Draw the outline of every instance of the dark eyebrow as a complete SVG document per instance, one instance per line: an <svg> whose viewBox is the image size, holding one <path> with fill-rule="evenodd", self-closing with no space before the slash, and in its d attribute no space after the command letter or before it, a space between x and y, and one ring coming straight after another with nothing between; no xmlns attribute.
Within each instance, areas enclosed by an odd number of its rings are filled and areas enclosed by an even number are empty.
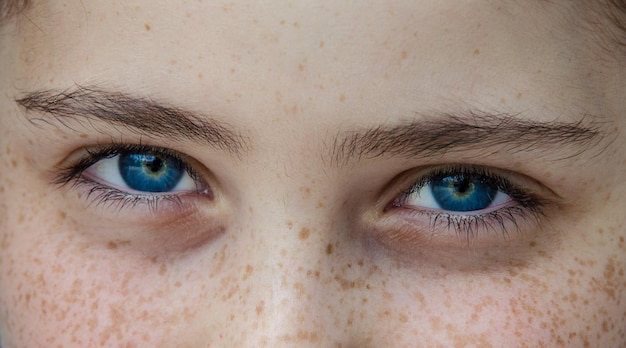
<svg viewBox="0 0 626 348"><path fill-rule="evenodd" d="M210 117L142 97L136 97L120 92L114 92L92 87L78 86L74 89L61 91L45 90L28 93L15 101L29 111L37 111L51 115L62 124L67 126L69 120L80 122L86 121L92 124L95 119L116 126L122 126L141 136L185 139L211 145L217 148L239 155L247 146L246 139L234 131L230 126L223 122L218 122ZM38 120L48 121L31 117L31 121Z"/></svg>
<svg viewBox="0 0 626 348"><path fill-rule="evenodd" d="M579 122L542 122L523 118L518 114L489 114L481 112L469 112L463 115L453 114L445 114L391 126L383 125L367 129L345 132L336 137L330 147L331 157L336 165L346 164L352 159L373 158L384 156L408 158L418 158L442 156L448 153L477 151L486 155L501 150L511 153L522 152L541 151L550 158L559 159L577 156L601 143L607 134L601 128L602 123L587 120L595 116L583 117Z"/></svg>

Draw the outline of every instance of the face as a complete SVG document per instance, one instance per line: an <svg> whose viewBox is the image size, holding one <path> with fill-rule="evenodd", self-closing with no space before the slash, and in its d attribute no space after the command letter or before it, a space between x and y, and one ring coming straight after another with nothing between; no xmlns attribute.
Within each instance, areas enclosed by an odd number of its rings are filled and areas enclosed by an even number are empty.
<svg viewBox="0 0 626 348"><path fill-rule="evenodd" d="M395 2L237 2L67 1L36 4L1 28L3 73L0 77L0 319L2 347L45 346L339 346L618 346L626 344L625 260L626 148L624 144L626 71L596 40L572 3L399 1Z"/></svg>

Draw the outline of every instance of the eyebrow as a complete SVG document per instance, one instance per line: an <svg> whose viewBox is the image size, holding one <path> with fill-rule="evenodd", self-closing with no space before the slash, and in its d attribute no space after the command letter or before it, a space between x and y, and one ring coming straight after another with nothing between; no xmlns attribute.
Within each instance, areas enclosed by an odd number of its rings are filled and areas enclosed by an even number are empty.
<svg viewBox="0 0 626 348"><path fill-rule="evenodd" d="M49 90L44 90L27 93L24 97L15 100L27 110L51 115L62 124L72 129L66 122L71 119L79 122L86 121L93 125L93 119L115 126L122 126L141 136L185 139L210 145L234 154L241 154L247 147L247 139L238 133L225 122L215 120L211 117L143 97L137 97L120 92L109 91L93 87L78 86L74 89L61 91ZM44 119L31 118L31 121L41 120L50 122Z"/></svg>
<svg viewBox="0 0 626 348"><path fill-rule="evenodd" d="M463 114L443 114L428 118L424 117L397 125L383 125L367 129L344 132L335 138L330 147L331 157L335 165L344 165L355 159L387 157L418 158L442 156L449 153L478 151L486 155L499 151L505 151L509 153L526 152L540 152L533 155L549 156L555 159L563 159L578 156L601 144L608 134L602 129L603 123L595 121L596 116L585 116L578 122L537 121L524 118L517 114L509 114L505 113L495 114L474 111ZM597 155L609 145L599 148Z"/></svg>
<svg viewBox="0 0 626 348"><path fill-rule="evenodd" d="M602 128L604 123L598 122L596 116L586 116L576 122L538 121L525 118L519 114L501 113L496 114L477 111L462 113L445 113L428 117L418 117L414 120L394 125L380 125L372 128L344 131L336 136L330 146L330 158L335 165L344 165L354 160L383 157L421 158L441 156L449 153L478 151L482 154L489 154L501 150L511 153L520 152L539 152L560 159L578 156L601 144L608 134ZM109 91L93 87L78 86L71 90L46 90L31 92L15 101L27 110L52 115L57 121L71 129L66 120L86 121L93 126L92 119L117 126L121 126L143 136L169 138L179 138L210 145L240 156L249 146L248 139L236 132L232 126L207 116L164 103L115 91ZM31 121L48 120L31 117Z"/></svg>

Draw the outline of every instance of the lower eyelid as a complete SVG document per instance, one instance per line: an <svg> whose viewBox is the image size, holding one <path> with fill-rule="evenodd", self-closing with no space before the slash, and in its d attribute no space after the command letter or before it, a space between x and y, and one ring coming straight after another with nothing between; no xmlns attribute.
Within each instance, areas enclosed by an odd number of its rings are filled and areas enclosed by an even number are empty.
<svg viewBox="0 0 626 348"><path fill-rule="evenodd" d="M83 177L76 179L73 189L78 190L82 202L89 207L101 207L100 214L106 215L108 210L115 215L116 220L122 219L126 216L125 211L129 210L129 217L134 218L128 220L129 224L135 218L147 215L153 215L157 210L160 216L174 215L178 214L182 211L187 210L203 201L207 204L214 205L214 197L212 192L208 189L201 192L163 193L131 193L103 184L95 182L88 178Z"/></svg>
<svg viewBox="0 0 626 348"><path fill-rule="evenodd" d="M538 237L541 229L540 214L518 206L501 208L498 212L477 215L468 215L452 214L430 211L396 211L389 214L385 214L383 218L370 222L367 230L373 234L375 239L387 249L403 254L409 255L426 253L438 251L469 250L495 250L519 245L526 246L525 241L529 239Z"/></svg>

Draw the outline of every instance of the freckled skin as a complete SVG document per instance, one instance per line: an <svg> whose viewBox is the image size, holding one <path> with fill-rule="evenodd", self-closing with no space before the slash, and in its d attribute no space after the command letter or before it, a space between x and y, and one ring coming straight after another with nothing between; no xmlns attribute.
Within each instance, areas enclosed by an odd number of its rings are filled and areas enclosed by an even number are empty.
<svg viewBox="0 0 626 348"><path fill-rule="evenodd" d="M616 134L624 134L626 77L625 66L608 57L598 67L596 53L586 40L597 35L573 31L556 17L576 21L579 14L568 6L503 4L500 8L485 0L465 4L428 0L392 3L278 2L268 6L246 1L185 3L128 1L119 4L82 0L38 4L0 29L0 60L4 66L0 79L0 331L1 347L202 347L206 346L265 347L613 347L626 346L626 181L626 147L619 135L592 159L526 160L486 155L480 163L521 172L563 196L562 204L549 209L537 224L520 223L520 232L494 233L495 245L469 244L449 231L455 247L444 247L426 238L395 239L384 221L371 228L383 214L388 182L410 168L472 159L447 156L442 159L389 160L369 159L339 169L323 157L336 131L394 122L453 105L474 105L515 113L523 110L548 121L579 109L611 121ZM85 123L70 129L33 125L13 100L25 91L53 88L64 89L94 81L159 100L167 100L227 121L253 143L238 159L201 144L139 137L121 128L99 133ZM52 184L51 173L78 148L108 142L152 142L188 155L208 170L216 197L212 202L197 200L187 212L88 205L80 188Z"/></svg>

